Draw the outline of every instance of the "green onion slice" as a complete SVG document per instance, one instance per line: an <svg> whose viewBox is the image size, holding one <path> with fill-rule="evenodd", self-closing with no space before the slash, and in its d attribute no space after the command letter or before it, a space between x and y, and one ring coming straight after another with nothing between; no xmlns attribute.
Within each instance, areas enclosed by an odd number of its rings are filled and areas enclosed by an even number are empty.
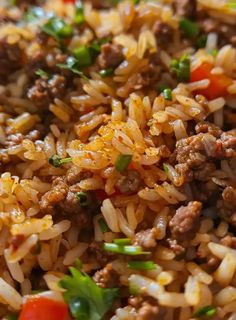
<svg viewBox="0 0 236 320"><path fill-rule="evenodd" d="M45 71L41 69L39 69L34 73L37 75L41 77L49 77L49 74Z"/></svg>
<svg viewBox="0 0 236 320"><path fill-rule="evenodd" d="M172 90L169 88L167 88L163 90L163 95L166 100L170 100L171 102L172 98Z"/></svg>
<svg viewBox="0 0 236 320"><path fill-rule="evenodd" d="M105 220L103 219L105 218L100 218L98 221L100 228L103 233L110 231L110 230Z"/></svg>
<svg viewBox="0 0 236 320"><path fill-rule="evenodd" d="M124 246L125 245L130 245L131 243L131 239L129 238L117 238L119 239L114 239L113 242L118 245Z"/></svg>
<svg viewBox="0 0 236 320"><path fill-rule="evenodd" d="M78 48L74 49L73 54L74 56L77 60L78 65L80 68L88 66L92 64L92 61L91 52L89 48L90 47L85 46L81 46Z"/></svg>
<svg viewBox="0 0 236 320"><path fill-rule="evenodd" d="M109 69L103 69L99 71L99 73L102 78L109 77L113 75L114 71L112 68L107 68Z"/></svg>
<svg viewBox="0 0 236 320"><path fill-rule="evenodd" d="M145 270L151 270L156 269L156 264L152 261L130 261L129 263L128 261L128 266L130 269Z"/></svg>
<svg viewBox="0 0 236 320"><path fill-rule="evenodd" d="M188 56L184 55L179 60L175 59L172 60L171 63L170 67L172 71L176 74L178 81L189 81L190 77L190 60Z"/></svg>
<svg viewBox="0 0 236 320"><path fill-rule="evenodd" d="M193 39L197 37L199 33L199 28L197 24L198 23L193 22L186 18L182 18L179 23L180 29L184 32L187 37Z"/></svg>
<svg viewBox="0 0 236 320"><path fill-rule="evenodd" d="M71 26L69 25L63 20L57 17L53 17L49 19L47 23L42 26L42 31L53 37L59 41L60 40L63 38L69 37L73 34L73 30Z"/></svg>
<svg viewBox="0 0 236 320"><path fill-rule="evenodd" d="M142 247L140 246L133 246L129 245L121 246L114 243L104 243L104 250L120 254L131 255L138 255L149 254L149 252L146 252L142 251Z"/></svg>
<svg viewBox="0 0 236 320"><path fill-rule="evenodd" d="M85 21L84 13L84 9L81 1L76 1L76 11L74 20L76 24L80 25L81 24Z"/></svg>
<svg viewBox="0 0 236 320"><path fill-rule="evenodd" d="M163 168L166 174L168 174L169 169L168 168L167 164L165 163L163 163Z"/></svg>
<svg viewBox="0 0 236 320"><path fill-rule="evenodd" d="M122 154L118 156L115 163L115 167L117 171L121 173L125 171L128 167L130 163L132 160L132 155L126 154Z"/></svg>
<svg viewBox="0 0 236 320"><path fill-rule="evenodd" d="M76 197L76 198L80 204L81 207L87 207L90 203L90 199L91 201L89 194L84 192L77 192Z"/></svg>
<svg viewBox="0 0 236 320"><path fill-rule="evenodd" d="M53 165L55 167L59 167L63 164L69 162L73 161L72 160L72 158L71 157L65 158L61 158L57 155L54 155L50 157L49 160L49 164Z"/></svg>
<svg viewBox="0 0 236 320"><path fill-rule="evenodd" d="M197 310L193 315L193 317L198 318L202 317L203 316L207 316L209 318L215 315L217 311L217 310L214 306L208 305L206 306L205 306Z"/></svg>

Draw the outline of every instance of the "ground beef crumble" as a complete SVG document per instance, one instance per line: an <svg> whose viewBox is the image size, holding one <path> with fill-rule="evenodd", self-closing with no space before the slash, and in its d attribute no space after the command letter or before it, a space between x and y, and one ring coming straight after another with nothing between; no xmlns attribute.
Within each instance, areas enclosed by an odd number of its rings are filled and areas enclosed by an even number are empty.
<svg viewBox="0 0 236 320"><path fill-rule="evenodd" d="M142 246L145 249L149 249L155 247L157 244L156 240L157 238L158 232L157 228L153 228L151 229L143 230L137 233L136 234L133 240L133 244L136 245Z"/></svg>
<svg viewBox="0 0 236 320"><path fill-rule="evenodd" d="M132 194L138 191L141 183L141 178L139 172L136 170L128 170L126 173L119 178L116 184L117 189L122 193L125 194Z"/></svg>
<svg viewBox="0 0 236 320"><path fill-rule="evenodd" d="M199 226L202 205L201 203L197 201L192 201L194 202L189 202L187 206L182 206L178 209L173 217L170 221L169 224L173 238L179 240L189 240L193 238Z"/></svg>
<svg viewBox="0 0 236 320"><path fill-rule="evenodd" d="M99 286L102 288L114 288L119 286L119 276L115 270L113 269L112 264L109 263L102 269L96 272L93 277L94 280L97 284Z"/></svg>
<svg viewBox="0 0 236 320"><path fill-rule="evenodd" d="M99 56L98 57L98 63L100 67L105 69L108 68L114 68L118 66L124 58L122 51L122 47L118 45L108 43L101 45L101 52Z"/></svg>

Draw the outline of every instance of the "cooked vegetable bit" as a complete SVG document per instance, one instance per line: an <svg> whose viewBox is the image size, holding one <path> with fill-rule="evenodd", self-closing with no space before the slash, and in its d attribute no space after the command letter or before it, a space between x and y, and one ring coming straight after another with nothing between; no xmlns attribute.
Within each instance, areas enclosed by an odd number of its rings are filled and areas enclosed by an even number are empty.
<svg viewBox="0 0 236 320"><path fill-rule="evenodd" d="M129 238L117 238L119 239L114 239L113 242L118 245L130 245L131 243L131 239Z"/></svg>
<svg viewBox="0 0 236 320"><path fill-rule="evenodd" d="M74 56L77 60L78 67L81 68L91 65L93 61L90 48L86 46L81 46L78 48L74 49L73 54Z"/></svg>
<svg viewBox="0 0 236 320"><path fill-rule="evenodd" d="M187 18L185 17L186 18L182 18L179 23L180 28L184 33L186 36L193 39L197 37L200 31L198 26L197 23L193 22Z"/></svg>
<svg viewBox="0 0 236 320"><path fill-rule="evenodd" d="M172 90L169 88L167 88L163 90L163 95L166 100L170 100L171 102L172 98Z"/></svg>
<svg viewBox="0 0 236 320"><path fill-rule="evenodd" d="M84 74L83 72L79 70L79 64L77 59L73 57L69 56L71 57L68 57L65 64L57 64L58 67L69 70L74 73L79 75L82 78L87 80L88 79Z"/></svg>
<svg viewBox="0 0 236 320"><path fill-rule="evenodd" d="M131 255L138 255L149 254L149 252L146 252L142 251L142 247L141 246L123 245L125 246L118 245L114 243L104 243L104 250L120 254Z"/></svg>
<svg viewBox="0 0 236 320"><path fill-rule="evenodd" d="M103 69L99 71L100 76L103 78L112 76L114 74L114 70L110 68L106 69Z"/></svg>
<svg viewBox="0 0 236 320"><path fill-rule="evenodd" d="M81 24L85 22L84 11L84 9L81 1L76 1L76 11L74 20L76 24L80 25Z"/></svg>
<svg viewBox="0 0 236 320"><path fill-rule="evenodd" d="M204 316L209 318L215 315L217 311L217 309L213 306L207 305L209 306L205 306L197 310L193 315L194 318L200 318Z"/></svg>
<svg viewBox="0 0 236 320"><path fill-rule="evenodd" d="M77 192L76 197L76 198L80 204L81 207L87 207L89 205L91 201L91 197L90 197L89 193L81 192Z"/></svg>
<svg viewBox="0 0 236 320"><path fill-rule="evenodd" d="M65 158L61 158L57 155L54 155L49 158L49 163L55 167L59 167L63 164L69 162L73 161L72 160L72 158L71 157Z"/></svg>
<svg viewBox="0 0 236 320"><path fill-rule="evenodd" d="M124 154L122 154L118 156L115 163L115 167L117 171L121 173L125 171L128 167L130 163L132 160L132 155Z"/></svg>
<svg viewBox="0 0 236 320"><path fill-rule="evenodd" d="M45 71L41 69L39 69L34 73L37 75L41 77L49 77L49 74Z"/></svg>
<svg viewBox="0 0 236 320"><path fill-rule="evenodd" d="M170 67L172 71L176 74L178 81L185 81L185 82L189 81L190 77L190 60L188 56L184 55L179 60L175 59L172 60Z"/></svg>
<svg viewBox="0 0 236 320"><path fill-rule="evenodd" d="M70 268L71 276L65 276L59 283L66 291L64 294L65 301L68 303L70 311L72 315L75 319L82 320L99 320L103 318L107 311L111 309L114 299L118 296L119 290L118 288L106 289L100 288L87 274L80 271L72 267Z"/></svg>
<svg viewBox="0 0 236 320"><path fill-rule="evenodd" d="M130 269L145 270L151 270L156 269L156 264L152 261L130 261L129 263L128 261L128 266Z"/></svg>
<svg viewBox="0 0 236 320"><path fill-rule="evenodd" d="M100 218L98 221L100 228L103 233L108 232L110 230L105 220L103 219L105 218Z"/></svg>
<svg viewBox="0 0 236 320"><path fill-rule="evenodd" d="M51 17L46 24L42 26L42 31L53 37L59 41L64 38L72 36L73 32L73 31L72 27L63 20L57 17Z"/></svg>

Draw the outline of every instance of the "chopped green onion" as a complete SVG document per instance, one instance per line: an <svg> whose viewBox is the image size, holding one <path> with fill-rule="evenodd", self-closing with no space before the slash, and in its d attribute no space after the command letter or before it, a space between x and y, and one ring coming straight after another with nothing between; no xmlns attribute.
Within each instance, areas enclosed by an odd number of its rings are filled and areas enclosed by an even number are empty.
<svg viewBox="0 0 236 320"><path fill-rule="evenodd" d="M184 32L187 37L193 39L197 37L199 33L199 29L198 25L194 22L193 22L186 18L182 18L179 23L180 29Z"/></svg>
<svg viewBox="0 0 236 320"><path fill-rule="evenodd" d="M82 192L77 192L76 197L76 198L80 204L81 207L87 207L89 204L91 199L88 193Z"/></svg>
<svg viewBox="0 0 236 320"><path fill-rule="evenodd" d="M72 158L71 157L65 158L61 158L57 155L54 155L49 158L49 163L55 167L59 167L64 163L71 162L72 160Z"/></svg>
<svg viewBox="0 0 236 320"><path fill-rule="evenodd" d="M104 250L120 254L131 255L136 255L149 254L149 252L146 252L142 251L142 247L140 246L133 246L129 245L125 246L121 246L114 243L104 243Z"/></svg>
<svg viewBox="0 0 236 320"><path fill-rule="evenodd" d="M138 286L133 285L135 284L130 285L132 284L129 284L129 291L130 295L137 296L140 294L140 290Z"/></svg>
<svg viewBox="0 0 236 320"><path fill-rule="evenodd" d="M115 163L115 167L117 171L121 173L125 171L128 167L130 163L132 160L132 155L126 154L122 154L118 156Z"/></svg>
<svg viewBox="0 0 236 320"><path fill-rule="evenodd" d="M11 6L16 6L17 4L17 0L8 0L8 5Z"/></svg>
<svg viewBox="0 0 236 320"><path fill-rule="evenodd" d="M232 9L236 9L236 2L234 1L227 3L227 7L228 7Z"/></svg>
<svg viewBox="0 0 236 320"><path fill-rule="evenodd" d="M128 267L132 269L143 270L151 270L156 269L156 264L152 261L131 261L129 262L128 263Z"/></svg>
<svg viewBox="0 0 236 320"><path fill-rule="evenodd" d="M79 75L82 78L87 80L88 79L84 74L83 72L79 70L79 67L78 60L73 57L68 57L65 64L57 64L57 66L63 69L65 69L69 70L74 73Z"/></svg>
<svg viewBox="0 0 236 320"><path fill-rule="evenodd" d="M84 9L81 1L77 1L76 4L76 11L74 20L76 24L80 25L81 24L85 21L84 13Z"/></svg>
<svg viewBox="0 0 236 320"><path fill-rule="evenodd" d="M59 41L60 40L63 38L69 37L73 34L73 30L71 26L66 23L65 22L65 21L57 17L51 17L46 24L42 26L42 31L53 37Z"/></svg>
<svg viewBox="0 0 236 320"><path fill-rule="evenodd" d="M114 71L113 69L109 68L107 69L103 69L99 71L100 76L103 78L108 77L113 75Z"/></svg>
<svg viewBox="0 0 236 320"><path fill-rule="evenodd" d="M204 48L206 45L207 39L207 35L205 34L200 35L197 39L196 42L198 48Z"/></svg>
<svg viewBox="0 0 236 320"><path fill-rule="evenodd" d="M113 242L118 245L124 246L125 245L130 245L131 243L131 239L129 238L117 238L119 239L114 239Z"/></svg>
<svg viewBox="0 0 236 320"><path fill-rule="evenodd" d="M217 311L217 309L213 306L207 305L209 306L205 306L197 310L193 315L193 317L198 318L199 318L203 316L205 316L209 318L215 315Z"/></svg>
<svg viewBox="0 0 236 320"><path fill-rule="evenodd" d="M69 300L69 308L72 315L75 319L79 319L84 320L89 319L89 315L90 311L89 309L89 305L88 301L84 298L79 297L75 297Z"/></svg>
<svg viewBox="0 0 236 320"><path fill-rule="evenodd" d="M169 88L167 88L163 90L163 95L166 100L170 100L171 102L172 98L172 90Z"/></svg>
<svg viewBox="0 0 236 320"><path fill-rule="evenodd" d="M24 14L23 19L23 20L30 23L31 22L37 21L38 19L45 18L46 15L47 17L47 13L40 7L32 7Z"/></svg>
<svg viewBox="0 0 236 320"><path fill-rule="evenodd" d="M189 81L190 77L190 60L188 56L184 55L179 60L175 59L172 60L170 67L172 71L176 74L178 81Z"/></svg>
<svg viewBox="0 0 236 320"><path fill-rule="evenodd" d="M167 175L169 170L167 164L163 163L163 168L166 174L167 172Z"/></svg>
<svg viewBox="0 0 236 320"><path fill-rule="evenodd" d="M77 258L74 263L74 267L80 270L82 267L82 260L81 262L80 258Z"/></svg>
<svg viewBox="0 0 236 320"><path fill-rule="evenodd" d="M92 61L91 52L89 48L90 47L85 46L81 46L78 48L74 49L73 54L74 56L77 60L78 65L80 68L88 66L92 64Z"/></svg>
<svg viewBox="0 0 236 320"><path fill-rule="evenodd" d="M134 5L135 5L139 4L140 0L133 0Z"/></svg>
<svg viewBox="0 0 236 320"><path fill-rule="evenodd" d="M45 71L41 69L39 69L34 73L37 75L41 77L49 77L49 74Z"/></svg>
<svg viewBox="0 0 236 320"><path fill-rule="evenodd" d="M108 232L110 230L105 220L103 219L105 218L100 218L98 221L100 228L103 233Z"/></svg>
<svg viewBox="0 0 236 320"><path fill-rule="evenodd" d="M214 57L216 57L217 56L219 51L217 49L216 49L209 50L209 53Z"/></svg>

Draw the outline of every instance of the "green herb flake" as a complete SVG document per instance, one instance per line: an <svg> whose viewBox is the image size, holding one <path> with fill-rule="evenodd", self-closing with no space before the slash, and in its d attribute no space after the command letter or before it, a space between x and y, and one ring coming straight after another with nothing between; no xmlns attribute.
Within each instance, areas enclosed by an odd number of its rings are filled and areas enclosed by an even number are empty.
<svg viewBox="0 0 236 320"><path fill-rule="evenodd" d="M83 269L82 268L82 262L80 258L77 258L74 263L74 267L79 270Z"/></svg>
<svg viewBox="0 0 236 320"><path fill-rule="evenodd" d="M100 218L98 221L98 223L102 232L104 233L110 231L110 230L105 220L103 219L105 218Z"/></svg>
<svg viewBox="0 0 236 320"><path fill-rule="evenodd" d="M197 318L201 318L201 317L205 316L209 318L215 315L217 311L217 309L213 306L208 305L206 306L205 306L197 310L193 315L193 317Z"/></svg>
<svg viewBox="0 0 236 320"><path fill-rule="evenodd" d="M62 288L66 289L64 296L65 301L68 303L70 311L73 317L78 320L101 320L108 310L110 310L113 304L114 299L118 296L119 292L118 288L106 289L100 288L87 274L80 271L73 267L70 267L71 276L65 276L59 283Z"/></svg>
<svg viewBox="0 0 236 320"><path fill-rule="evenodd" d="M143 255L148 254L151 252L146 252L142 251L142 247L140 246L125 245L123 246L113 243L104 243L104 247L103 247L105 251L109 251L115 253L127 255Z"/></svg>
<svg viewBox="0 0 236 320"><path fill-rule="evenodd" d="M115 163L115 167L117 171L121 173L125 171L128 167L130 163L132 160L132 155L126 154L122 154L118 156Z"/></svg>
<svg viewBox="0 0 236 320"><path fill-rule="evenodd" d="M165 163L163 163L163 168L166 174L168 174L169 168L168 170L168 165Z"/></svg>
<svg viewBox="0 0 236 320"><path fill-rule="evenodd" d="M173 59L171 62L171 66L170 64L171 71L175 73L179 82L183 81L185 82L189 81L190 77L190 60L188 56L186 54L179 59Z"/></svg>
<svg viewBox="0 0 236 320"><path fill-rule="evenodd" d="M204 48L206 45L207 40L207 36L206 34L202 34L197 38L196 43L197 47L200 48Z"/></svg>
<svg viewBox="0 0 236 320"><path fill-rule="evenodd" d="M231 9L236 9L236 2L234 1L227 3L227 7Z"/></svg>
<svg viewBox="0 0 236 320"><path fill-rule="evenodd" d="M216 57L218 54L219 50L215 49L211 49L213 50L209 50L209 53L214 57Z"/></svg>
<svg viewBox="0 0 236 320"><path fill-rule="evenodd" d="M81 207L87 207L89 205L91 201L91 197L90 197L89 193L81 192L77 192L76 197L76 198L80 204Z"/></svg>
<svg viewBox="0 0 236 320"><path fill-rule="evenodd" d="M130 245L131 243L131 239L129 238L117 238L119 239L114 239L113 242L118 245Z"/></svg>
<svg viewBox="0 0 236 320"><path fill-rule="evenodd" d="M46 13L45 12L41 7L31 7L25 14L24 13L23 20L29 23L37 21L38 19L45 18Z"/></svg>
<svg viewBox="0 0 236 320"><path fill-rule="evenodd" d="M99 71L100 76L103 78L109 77L113 75L114 74L114 70L111 68L107 68L109 69L103 69Z"/></svg>
<svg viewBox="0 0 236 320"><path fill-rule="evenodd" d="M56 65L60 68L69 70L74 73L78 75L82 78L86 80L88 79L84 74L83 72L79 70L79 64L77 59L73 57L68 57L65 64L58 64Z"/></svg>
<svg viewBox="0 0 236 320"><path fill-rule="evenodd" d="M188 38L194 39L198 36L199 32L199 28L197 24L198 23L193 22L190 20L186 18L182 18L179 23L180 28Z"/></svg>
<svg viewBox="0 0 236 320"><path fill-rule="evenodd" d="M172 99L172 90L169 88L167 88L163 90L163 95L165 99L171 101Z"/></svg>
<svg viewBox="0 0 236 320"><path fill-rule="evenodd" d="M76 1L76 11L75 15L74 22L79 25L85 22L84 11L83 5L81 1Z"/></svg>
<svg viewBox="0 0 236 320"><path fill-rule="evenodd" d="M89 47L85 46L80 46L80 47L73 50L73 54L74 56L77 60L77 64L79 68L81 68L86 67L91 65L93 61L91 51Z"/></svg>
<svg viewBox="0 0 236 320"><path fill-rule="evenodd" d="M49 77L49 74L45 71L41 69L39 69L34 73L37 75L41 77Z"/></svg>
<svg viewBox="0 0 236 320"><path fill-rule="evenodd" d="M49 164L50 164L57 168L58 167L59 167L63 164L69 162L73 161L72 160L72 158L71 157L65 158L61 158L57 155L54 155L50 157L49 160Z"/></svg>
<svg viewBox="0 0 236 320"><path fill-rule="evenodd" d="M53 17L49 19L47 23L42 26L42 31L53 37L57 40L59 41L64 38L72 36L73 32L73 31L72 27L63 20L57 17Z"/></svg>
<svg viewBox="0 0 236 320"><path fill-rule="evenodd" d="M152 261L130 261L129 263L128 261L128 266L130 269L143 270L152 270L156 269L156 264Z"/></svg>

